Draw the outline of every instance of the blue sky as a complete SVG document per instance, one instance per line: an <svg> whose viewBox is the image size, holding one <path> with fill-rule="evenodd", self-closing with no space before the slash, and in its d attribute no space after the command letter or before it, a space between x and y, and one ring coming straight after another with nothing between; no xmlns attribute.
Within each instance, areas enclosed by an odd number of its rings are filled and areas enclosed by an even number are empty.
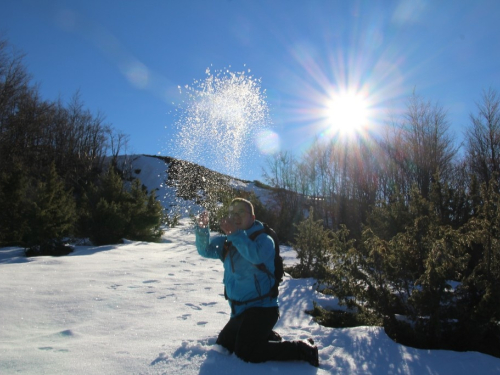
<svg viewBox="0 0 500 375"><path fill-rule="evenodd" d="M484 90L491 88L499 90L500 72L500 1L424 1L230 0L154 0L134 1L6 0L0 8L0 34L25 55L25 63L44 99L68 101L78 89L85 104L92 112L101 111L114 128L130 136L129 152L183 157L182 153L171 146L178 130L176 109L183 101L178 89L206 77L205 69L243 71L259 80L269 109L272 150L287 150L299 155L309 148L314 137L332 134L332 129L325 119L325 109L334 97L346 92L360 94L369 110L366 120L373 135L392 116L401 114L408 96L415 90L424 99L439 103L448 113L448 120L459 141ZM248 140L250 152L241 157L241 167L235 174L244 179L261 179L261 170L269 150L255 146L253 140ZM207 166L225 172L224 167L206 162ZM199 154L194 162L204 164L204 154ZM211 146L203 146L208 154Z"/></svg>

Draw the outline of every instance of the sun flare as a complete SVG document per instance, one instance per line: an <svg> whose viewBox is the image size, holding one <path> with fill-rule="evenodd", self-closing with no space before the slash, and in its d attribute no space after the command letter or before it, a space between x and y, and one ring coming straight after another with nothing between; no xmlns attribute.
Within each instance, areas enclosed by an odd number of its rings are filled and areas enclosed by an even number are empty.
<svg viewBox="0 0 500 375"><path fill-rule="evenodd" d="M357 133L367 125L369 116L368 112L369 105L366 99L359 93L345 93L341 94L337 94L330 99L325 108L325 118L327 122L327 125L331 131L344 135Z"/></svg>

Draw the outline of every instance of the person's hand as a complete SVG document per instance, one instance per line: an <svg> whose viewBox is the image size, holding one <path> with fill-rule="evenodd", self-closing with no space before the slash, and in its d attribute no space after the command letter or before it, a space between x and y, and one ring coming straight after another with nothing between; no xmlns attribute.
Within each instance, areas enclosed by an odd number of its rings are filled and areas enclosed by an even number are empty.
<svg viewBox="0 0 500 375"><path fill-rule="evenodd" d="M220 223L220 227L226 235L229 235L237 230L237 228L233 221L231 219L227 218L222 218Z"/></svg>
<svg viewBox="0 0 500 375"><path fill-rule="evenodd" d="M209 214L206 210L199 215L197 219L197 223L199 227L204 228L208 226L209 220Z"/></svg>

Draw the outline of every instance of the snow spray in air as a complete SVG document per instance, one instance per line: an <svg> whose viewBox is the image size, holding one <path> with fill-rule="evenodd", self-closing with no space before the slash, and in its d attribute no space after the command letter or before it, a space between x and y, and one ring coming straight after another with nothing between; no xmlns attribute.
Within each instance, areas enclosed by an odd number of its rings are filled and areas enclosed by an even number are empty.
<svg viewBox="0 0 500 375"><path fill-rule="evenodd" d="M176 122L177 130L174 142L178 157L204 166L213 170L232 176L238 176L241 168L249 165L242 165L242 161L255 159L258 155L255 145L254 138L260 131L269 125L269 113L265 95L265 90L261 90L260 80L241 72L232 72L226 69L212 73L207 67L205 80L195 80L192 86L186 85L183 89L179 88L185 97Z"/></svg>

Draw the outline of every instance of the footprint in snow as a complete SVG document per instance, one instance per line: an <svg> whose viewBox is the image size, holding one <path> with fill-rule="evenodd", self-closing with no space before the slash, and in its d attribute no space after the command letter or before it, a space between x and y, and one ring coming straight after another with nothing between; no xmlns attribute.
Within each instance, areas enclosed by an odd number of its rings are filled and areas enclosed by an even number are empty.
<svg viewBox="0 0 500 375"><path fill-rule="evenodd" d="M75 335L75 334L71 329L67 329L67 330L62 331L58 333L59 336L66 337L74 337Z"/></svg>
<svg viewBox="0 0 500 375"><path fill-rule="evenodd" d="M168 361L168 358L166 353L159 353L159 355L156 359L152 361L150 365L152 366L155 365L160 362L164 361Z"/></svg>
<svg viewBox="0 0 500 375"><path fill-rule="evenodd" d="M193 305L195 304L188 303L186 304L185 305L190 307L195 310L203 310L198 306Z"/></svg>
<svg viewBox="0 0 500 375"><path fill-rule="evenodd" d="M69 352L69 350L67 349L56 349L52 347L40 347L37 349L45 351L51 351L63 353Z"/></svg>

